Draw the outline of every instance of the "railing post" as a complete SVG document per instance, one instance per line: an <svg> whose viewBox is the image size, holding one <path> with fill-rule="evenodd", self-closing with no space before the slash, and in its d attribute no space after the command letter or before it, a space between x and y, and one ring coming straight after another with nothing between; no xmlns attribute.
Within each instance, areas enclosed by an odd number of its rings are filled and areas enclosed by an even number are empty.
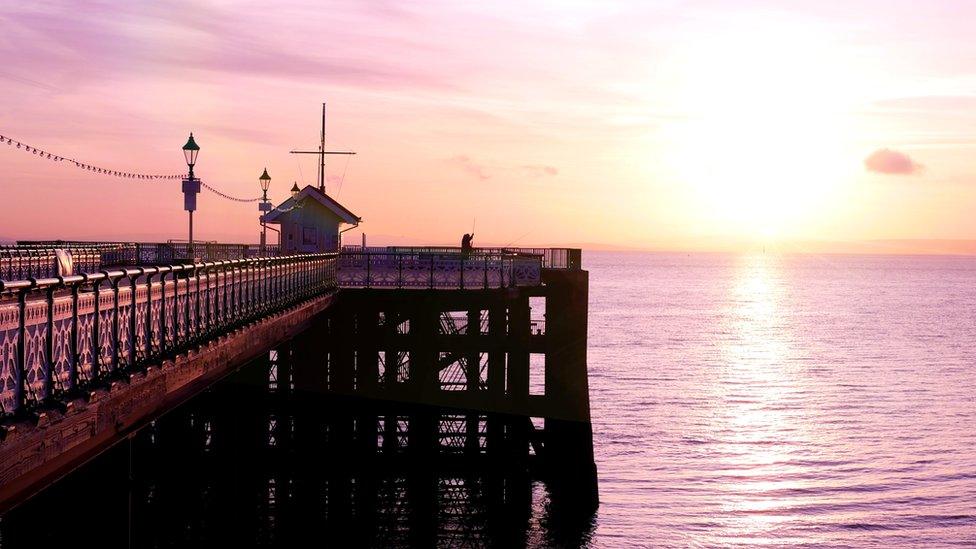
<svg viewBox="0 0 976 549"><path fill-rule="evenodd" d="M78 382L78 371L80 359L78 345L78 332L79 316L78 306L80 285L76 283L71 286L71 327L69 347L70 351L69 380L69 388L73 391L77 388ZM87 275L83 275L84 279L83 282L87 282Z"/></svg>
<svg viewBox="0 0 976 549"><path fill-rule="evenodd" d="M260 262L259 282L261 285L261 296L259 300L259 314L264 314L267 310L268 302L271 294L270 287L270 282L268 274L269 268L269 260L265 259Z"/></svg>
<svg viewBox="0 0 976 549"><path fill-rule="evenodd" d="M239 265L239 272L241 279L238 289L238 307L237 318L238 322L242 322L247 317L248 311L248 305L249 301L248 297L249 283L249 268L250 260L243 260Z"/></svg>
<svg viewBox="0 0 976 549"><path fill-rule="evenodd" d="M365 252L366 264L366 285L365 283L366 288L370 288L371 284L371 257L369 252Z"/></svg>
<svg viewBox="0 0 976 549"><path fill-rule="evenodd" d="M463 251L460 257L460 271L459 273L460 277L459 284L459 288L463 290L464 288L464 275L465 257Z"/></svg>
<svg viewBox="0 0 976 549"><path fill-rule="evenodd" d="M205 334L209 334L212 328L212 318L211 311L212 301L210 280L211 270L205 263L202 269L204 278L203 296L204 304L203 320L200 326L205 328L197 330L197 335ZM199 279L198 277L198 292L199 290Z"/></svg>
<svg viewBox="0 0 976 549"><path fill-rule="evenodd" d="M201 322L202 318L200 307L200 297L201 292L200 283L200 270L195 263L193 267L194 285L194 320L192 324L188 326L188 329L192 326L194 328L192 338L189 329L188 332L188 342L194 341L198 336L201 330L202 326Z"/></svg>
<svg viewBox="0 0 976 549"><path fill-rule="evenodd" d="M263 272L265 260L261 259L257 259L253 269L252 280L252 291L253 297L251 318L260 314L263 310L265 292Z"/></svg>
<svg viewBox="0 0 976 549"><path fill-rule="evenodd" d="M167 303L166 290L166 273L161 266L160 268L160 283L161 287L160 312L160 352L165 355L167 351L167 342L168 332L166 324L167 315L166 314ZM174 314L175 312L175 299L174 301Z"/></svg>
<svg viewBox="0 0 976 549"><path fill-rule="evenodd" d="M263 314L266 310L268 300L270 295L269 284L267 273L268 266L269 264L267 259L262 259L259 264L257 275L257 281L259 285L260 293L257 302L258 307L256 312L256 316Z"/></svg>
<svg viewBox="0 0 976 549"><path fill-rule="evenodd" d="M271 290L271 294L269 302L269 309L268 313L271 313L277 306L281 298L281 284L279 268L280 270L280 264L278 259L275 259L270 262Z"/></svg>
<svg viewBox="0 0 976 549"><path fill-rule="evenodd" d="M261 261L261 298L257 301L260 305L259 311L262 315L268 311L268 303L271 299L271 280L270 276L271 268L271 259L265 259Z"/></svg>
<svg viewBox="0 0 976 549"><path fill-rule="evenodd" d="M236 268L239 260L231 260L229 270L230 284L228 289L229 293L229 309L225 310L225 315L228 315L229 319L229 325L233 325L236 321L237 317L236 301L237 295L237 285Z"/></svg>
<svg viewBox="0 0 976 549"><path fill-rule="evenodd" d="M97 380L101 375L102 358L101 355L101 308L100 300L102 279L100 278L93 283L94 312L92 336L92 341L91 345L93 358L91 380Z"/></svg>
<svg viewBox="0 0 976 549"><path fill-rule="evenodd" d="M55 286L48 286L46 293L47 314L46 321L45 356L46 360L45 395L45 399L52 399L54 392L54 333L54 300ZM63 278L59 276L58 278L63 282Z"/></svg>
<svg viewBox="0 0 976 549"><path fill-rule="evenodd" d="M434 288L434 263L433 256L431 253L430 258L429 283L429 288L432 289Z"/></svg>
<svg viewBox="0 0 976 549"><path fill-rule="evenodd" d="M516 256L512 255L510 262L510 270L509 283L510 287L516 287L515 276L515 266Z"/></svg>
<svg viewBox="0 0 976 549"><path fill-rule="evenodd" d="M18 332L16 362L17 380L15 391L14 404L15 408L14 412L23 412L25 401L26 367L25 369L26 351L26 296L29 289L21 289L18 293Z"/></svg>
<svg viewBox="0 0 976 549"><path fill-rule="evenodd" d="M233 324L234 318L234 309L236 285L235 271L235 267L237 260L228 260L224 266L224 306L223 313L224 323L229 326Z"/></svg>
<svg viewBox="0 0 976 549"><path fill-rule="evenodd" d="M138 276L134 277L127 271L127 275L130 280L130 303L129 328L129 338L127 362L126 367L131 371L135 363L136 355L136 349L138 345L137 326L136 318L137 316L137 298L136 300ZM139 274L141 275L143 271L140 267Z"/></svg>
<svg viewBox="0 0 976 549"><path fill-rule="evenodd" d="M220 326L227 326L228 294L228 290L232 291L232 285L229 289L227 284L232 284L232 280L228 282L228 268L229 260L225 260L220 267L218 274L218 303L219 307L218 322ZM223 282L221 282L220 275L223 274Z"/></svg>
<svg viewBox="0 0 976 549"><path fill-rule="evenodd" d="M403 258L402 254L396 254L398 267L397 288L399 289L403 287Z"/></svg>
<svg viewBox="0 0 976 549"><path fill-rule="evenodd" d="M277 265L278 259L271 259L268 264L268 268L269 294L267 302L267 307L265 314L270 313L275 307L279 294L278 290Z"/></svg>
<svg viewBox="0 0 976 549"><path fill-rule="evenodd" d="M184 299L185 303L184 310L184 323L183 328L184 336L180 346L188 345L191 333L191 314L190 281L191 271L196 268L189 266L189 271L187 270L187 266L184 266L185 278L185 286Z"/></svg>
<svg viewBox="0 0 976 549"><path fill-rule="evenodd" d="M119 312L119 284L121 277L114 279L110 279L110 283L113 294L112 340L113 338L112 351L112 373L117 373L119 370L119 341L120 337Z"/></svg>
<svg viewBox="0 0 976 549"><path fill-rule="evenodd" d="M153 331L152 327L153 323L152 304L152 279L156 272L148 272L146 278L146 308L144 334L145 343L143 359L145 359L152 355L156 350L153 344Z"/></svg>
<svg viewBox="0 0 976 549"><path fill-rule="evenodd" d="M280 262L279 265L282 287L282 300L281 304L287 305L291 303L293 298L293 293L291 271L291 267L295 261L300 261L300 259L292 259L292 260Z"/></svg>

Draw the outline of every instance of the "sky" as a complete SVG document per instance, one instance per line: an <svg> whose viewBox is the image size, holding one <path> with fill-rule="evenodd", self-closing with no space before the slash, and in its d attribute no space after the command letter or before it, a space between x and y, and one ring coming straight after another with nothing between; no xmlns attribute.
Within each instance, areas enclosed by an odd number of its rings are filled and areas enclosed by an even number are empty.
<svg viewBox="0 0 976 549"><path fill-rule="evenodd" d="M0 134L51 152L112 170L178 174L186 170L180 148L191 130L201 148L195 175L224 193L248 199L260 195L258 176L268 167L273 202L284 200L291 185L315 182L315 159L287 153L317 146L322 101L328 104L328 148L354 150L357 156L328 158L328 192L360 217L369 243L453 243L474 227L476 244L613 246L656 249L733 249L761 245L846 249L851 242L920 239L942 242L976 238L976 164L976 41L970 39L976 4L965 1L663 1L417 2L183 2L6 2L0 5ZM179 181L149 182L93 174L4 145L0 149L5 205L0 238L143 240L187 238ZM257 205L229 201L203 190L195 217L195 236L205 240L257 242L259 230ZM346 237L359 242L359 228Z"/></svg>

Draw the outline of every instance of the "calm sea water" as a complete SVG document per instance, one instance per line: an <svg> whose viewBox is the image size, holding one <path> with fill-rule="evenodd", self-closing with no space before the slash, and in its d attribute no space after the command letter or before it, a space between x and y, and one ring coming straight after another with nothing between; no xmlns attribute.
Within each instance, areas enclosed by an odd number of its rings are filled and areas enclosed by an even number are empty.
<svg viewBox="0 0 976 549"><path fill-rule="evenodd" d="M587 253L583 263L590 272L589 367L594 436L601 504L595 516L575 514L570 496L549 495L546 483L506 470L457 469L448 462L401 463L396 452L378 462L369 436L353 443L351 425L432 412L399 405L270 397L264 387L228 381L213 387L70 475L0 521L0 547L179 547L331 545L341 547L718 547L741 546L874 547L976 546L976 258ZM268 364L256 360L241 375L259 375ZM85 502L61 514L65 502Z"/></svg>
<svg viewBox="0 0 976 549"><path fill-rule="evenodd" d="M596 451L600 477L601 502L591 543L596 547L659 546L976 546L976 260L970 258L882 256L815 256L587 253L583 261L590 274L589 368Z"/></svg>

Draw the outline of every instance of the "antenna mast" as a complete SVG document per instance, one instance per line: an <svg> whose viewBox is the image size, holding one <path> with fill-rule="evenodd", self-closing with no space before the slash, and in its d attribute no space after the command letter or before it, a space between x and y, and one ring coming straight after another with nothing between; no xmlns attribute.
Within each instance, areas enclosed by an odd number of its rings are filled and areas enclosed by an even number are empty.
<svg viewBox="0 0 976 549"><path fill-rule="evenodd" d="M320 136L320 145L319 149L320 153L319 178L319 190L325 195L325 178L326 174L325 165L325 134L326 112L326 103L323 101L322 108L321 135Z"/></svg>
<svg viewBox="0 0 976 549"><path fill-rule="evenodd" d="M326 102L322 102L322 114L320 138L320 145L317 151L290 151L291 154L315 154L319 156L318 169L318 186L319 190L322 194L326 194L325 188L326 176L325 159L327 155L332 154L353 155L357 153L349 151L326 151L325 146Z"/></svg>

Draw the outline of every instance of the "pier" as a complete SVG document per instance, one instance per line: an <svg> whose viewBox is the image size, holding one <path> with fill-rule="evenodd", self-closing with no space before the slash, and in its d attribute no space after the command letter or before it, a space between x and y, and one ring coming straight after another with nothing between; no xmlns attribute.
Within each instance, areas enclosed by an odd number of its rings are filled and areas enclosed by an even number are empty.
<svg viewBox="0 0 976 549"><path fill-rule="evenodd" d="M587 275L578 249L514 248L475 249L394 247L380 248L343 247L335 252L295 254L276 247L223 244L136 243L24 242L0 252L0 407L0 511L4 513L110 446L126 439L228 375L262 394L270 390L289 392L297 406L344 403L360 411L364 402L376 404L330 432L347 432L373 453L403 454L401 461L418 464L440 454L490 468L503 464L542 478L591 510L597 503L586 362ZM79 274L58 276L54 248L71 250ZM414 407L403 417L392 404Z"/></svg>

